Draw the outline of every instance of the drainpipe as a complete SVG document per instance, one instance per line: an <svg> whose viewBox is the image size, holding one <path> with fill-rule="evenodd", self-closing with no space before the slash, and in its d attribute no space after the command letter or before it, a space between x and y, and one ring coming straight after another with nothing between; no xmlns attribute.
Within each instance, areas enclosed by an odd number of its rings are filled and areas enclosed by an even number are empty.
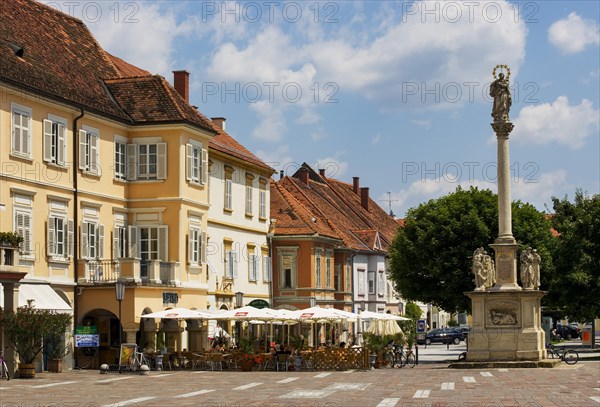
<svg viewBox="0 0 600 407"><path fill-rule="evenodd" d="M77 286L78 280L78 257L79 252L78 247L78 212L79 214L78 205L78 150L79 146L78 137L78 122L85 114L83 107L80 107L80 112L79 116L75 117L73 121L73 147L72 151L73 157L73 197L74 201L73 242L73 253L74 275L75 288L73 306L73 332L75 333L78 320L78 299L79 291Z"/></svg>

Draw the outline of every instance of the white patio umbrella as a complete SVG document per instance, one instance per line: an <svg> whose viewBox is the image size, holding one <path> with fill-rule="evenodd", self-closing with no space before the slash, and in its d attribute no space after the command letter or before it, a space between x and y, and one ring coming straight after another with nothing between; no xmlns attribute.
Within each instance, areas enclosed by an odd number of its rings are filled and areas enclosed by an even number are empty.
<svg viewBox="0 0 600 407"><path fill-rule="evenodd" d="M362 311L360 315L361 319L366 320L391 320L395 321L404 320L409 320L411 319L386 313L380 313L369 311Z"/></svg>
<svg viewBox="0 0 600 407"><path fill-rule="evenodd" d="M274 318L274 314L271 312L272 310L265 308L261 309L250 306L245 306L240 308L224 311L212 317L215 319L236 320L240 321L261 320L270 320Z"/></svg>
<svg viewBox="0 0 600 407"><path fill-rule="evenodd" d="M403 332L396 322L392 320L383 320L379 319L381 320L376 320L372 321L371 325L367 328L366 332L372 333L378 335L394 335Z"/></svg>
<svg viewBox="0 0 600 407"><path fill-rule="evenodd" d="M213 314L204 311L198 310L193 310L185 308L174 308L142 315L141 318L169 319L176 319L180 320L187 319L210 319L214 318Z"/></svg>

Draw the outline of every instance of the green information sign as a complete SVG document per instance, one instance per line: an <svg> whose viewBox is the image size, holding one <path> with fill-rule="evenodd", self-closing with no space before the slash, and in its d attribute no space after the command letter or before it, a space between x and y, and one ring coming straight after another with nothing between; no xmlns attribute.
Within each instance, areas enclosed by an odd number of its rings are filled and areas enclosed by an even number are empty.
<svg viewBox="0 0 600 407"><path fill-rule="evenodd" d="M256 299L252 301L247 305L260 309L264 308L268 308L269 307L269 303L267 301L260 299Z"/></svg>
<svg viewBox="0 0 600 407"><path fill-rule="evenodd" d="M98 329L97 326L76 326L76 328L75 333L78 334L82 335L85 334L96 334L98 333Z"/></svg>

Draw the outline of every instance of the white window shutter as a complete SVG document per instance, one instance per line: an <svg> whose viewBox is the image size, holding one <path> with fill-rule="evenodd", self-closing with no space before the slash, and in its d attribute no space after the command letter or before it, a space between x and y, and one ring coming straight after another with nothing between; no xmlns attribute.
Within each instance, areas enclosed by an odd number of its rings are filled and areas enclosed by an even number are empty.
<svg viewBox="0 0 600 407"><path fill-rule="evenodd" d="M208 150L206 149L202 149L202 160L200 172L201 178L201 184L205 185L208 181Z"/></svg>
<svg viewBox="0 0 600 407"><path fill-rule="evenodd" d="M187 182L192 181L193 175L193 162L194 164L193 155L193 148L194 148L190 143L186 144L186 178Z"/></svg>
<svg viewBox="0 0 600 407"><path fill-rule="evenodd" d="M237 251L233 251L233 250L229 253L231 253L231 261L233 278L236 279L238 278L238 266Z"/></svg>
<svg viewBox="0 0 600 407"><path fill-rule="evenodd" d="M167 179L167 143L157 143L157 179Z"/></svg>
<svg viewBox="0 0 600 407"><path fill-rule="evenodd" d="M31 117L27 116L24 116L26 119L27 124L25 129L20 130L26 134L23 138L23 142L24 144L23 149L23 153L28 156L31 156L31 135L30 131L31 129Z"/></svg>
<svg viewBox="0 0 600 407"><path fill-rule="evenodd" d="M168 261L168 225L158 227L158 255L160 260L164 261Z"/></svg>
<svg viewBox="0 0 600 407"><path fill-rule="evenodd" d="M87 144L86 140L87 136L87 132L84 130L79 130L79 161L78 165L80 170L85 170L87 162L86 161L86 156Z"/></svg>
<svg viewBox="0 0 600 407"><path fill-rule="evenodd" d="M15 112L13 112L11 117L12 117L11 129L12 133L11 140L11 153L15 154L18 150L18 148L17 144L19 140L17 134L15 125L16 125L18 117L18 114Z"/></svg>
<svg viewBox="0 0 600 407"><path fill-rule="evenodd" d="M271 257L265 257L265 259L267 267L267 275L268 281L272 281L272 261Z"/></svg>
<svg viewBox="0 0 600 407"><path fill-rule="evenodd" d="M138 227L134 226L129 226L128 232L129 236L129 257L132 258L139 258L138 249Z"/></svg>
<svg viewBox="0 0 600 407"><path fill-rule="evenodd" d="M89 171L95 174L100 174L99 153L99 137L96 135L92 135L89 139L90 144L89 149L89 161L90 159Z"/></svg>
<svg viewBox="0 0 600 407"><path fill-rule="evenodd" d="M126 180L133 180L137 179L137 144L127 144L126 149Z"/></svg>
<svg viewBox="0 0 600 407"><path fill-rule="evenodd" d="M83 222L81 226L80 252L80 257L85 258L87 258L89 253L88 248L88 224L87 222Z"/></svg>
<svg viewBox="0 0 600 407"><path fill-rule="evenodd" d="M119 258L119 229L115 227L114 229L113 227L112 238L112 248L111 259L115 259Z"/></svg>
<svg viewBox="0 0 600 407"><path fill-rule="evenodd" d="M52 121L45 119L43 122L43 160L46 162L51 162L53 157L52 156L52 141L53 137L52 132Z"/></svg>
<svg viewBox="0 0 600 407"><path fill-rule="evenodd" d="M104 257L104 225L100 224L97 230L98 236L96 242L97 240L98 247L97 251L98 255L98 258L103 259Z"/></svg>
<svg viewBox="0 0 600 407"><path fill-rule="evenodd" d="M74 221L72 220L68 220L67 241L66 248L67 246L67 253L68 257L72 257L74 253Z"/></svg>
<svg viewBox="0 0 600 407"><path fill-rule="evenodd" d="M65 165L66 149L66 144L65 126L62 124L58 124L57 151L57 164L61 165Z"/></svg>
<svg viewBox="0 0 600 407"><path fill-rule="evenodd" d="M53 217L48 217L47 226L47 255L52 256L56 254L56 234L55 221Z"/></svg>
<svg viewBox="0 0 600 407"><path fill-rule="evenodd" d="M194 263L194 258L193 253L194 255L194 237L193 239L194 230L189 228L188 233L188 261L189 265Z"/></svg>
<svg viewBox="0 0 600 407"><path fill-rule="evenodd" d="M206 244L207 246L206 232L202 232L200 238L200 262L204 264L205 262L206 264Z"/></svg>

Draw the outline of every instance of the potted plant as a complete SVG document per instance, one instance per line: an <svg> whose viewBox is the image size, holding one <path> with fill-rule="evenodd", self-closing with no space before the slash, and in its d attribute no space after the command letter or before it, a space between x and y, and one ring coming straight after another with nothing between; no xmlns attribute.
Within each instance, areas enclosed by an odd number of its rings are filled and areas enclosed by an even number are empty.
<svg viewBox="0 0 600 407"><path fill-rule="evenodd" d="M238 347L241 354L239 359L241 371L251 371L254 365L261 362L257 360L260 356L255 354L253 345L253 341L249 339L242 338L239 340Z"/></svg>
<svg viewBox="0 0 600 407"><path fill-rule="evenodd" d="M18 247L23 240L22 236L15 232L0 232L0 247Z"/></svg>
<svg viewBox="0 0 600 407"><path fill-rule="evenodd" d="M387 343L384 336L383 336L367 332L363 334L365 346L368 350L370 355L370 360L371 366L375 368L379 368L381 364L383 355L383 351Z"/></svg>
<svg viewBox="0 0 600 407"><path fill-rule="evenodd" d="M47 368L48 372L58 373L62 372L62 364L63 358L71 351L71 346L70 335L65 333L64 330L58 332L60 323L60 321L55 321L54 324L57 331L47 335L44 340L45 342L45 349L48 360L47 363Z"/></svg>
<svg viewBox="0 0 600 407"><path fill-rule="evenodd" d="M47 310L36 309L32 306L33 301L29 300L27 305L18 308L16 312L9 312L3 310L0 314L0 324L3 328L9 343L17 353L19 357L19 371L20 377L29 378L35 377L35 360L37 356L43 349L43 338L55 335L61 328L63 333L71 323L71 316L68 314L62 314Z"/></svg>

